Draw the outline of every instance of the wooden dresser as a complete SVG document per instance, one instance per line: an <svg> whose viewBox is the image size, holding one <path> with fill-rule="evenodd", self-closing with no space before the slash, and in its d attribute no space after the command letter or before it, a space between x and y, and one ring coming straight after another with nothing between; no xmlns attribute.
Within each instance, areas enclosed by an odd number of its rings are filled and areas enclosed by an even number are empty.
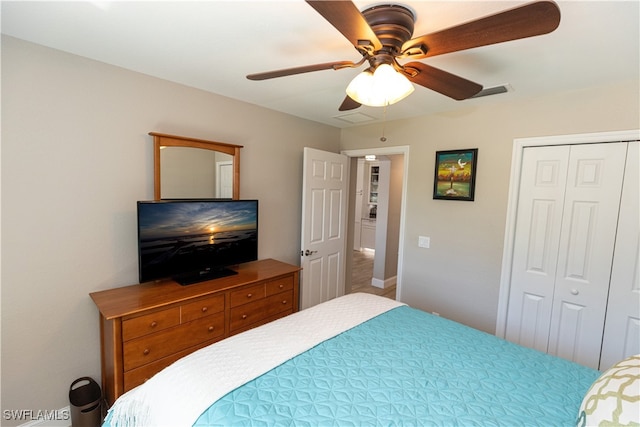
<svg viewBox="0 0 640 427"><path fill-rule="evenodd" d="M97 292L90 294L100 313L102 387L109 406L122 394L140 384L165 367L191 352L227 337L298 311L299 303L299 267L269 259L239 265L234 269L239 274L185 286L169 280L139 284Z"/></svg>

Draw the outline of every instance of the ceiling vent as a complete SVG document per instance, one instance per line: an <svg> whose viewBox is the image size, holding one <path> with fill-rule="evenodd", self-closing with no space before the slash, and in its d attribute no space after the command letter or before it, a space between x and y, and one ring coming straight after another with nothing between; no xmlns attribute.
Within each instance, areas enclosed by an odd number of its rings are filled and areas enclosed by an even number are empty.
<svg viewBox="0 0 640 427"><path fill-rule="evenodd" d="M338 116L334 116L334 118L353 124L363 123L368 122L375 121L375 118L368 115L361 113L357 112L355 113L351 113Z"/></svg>

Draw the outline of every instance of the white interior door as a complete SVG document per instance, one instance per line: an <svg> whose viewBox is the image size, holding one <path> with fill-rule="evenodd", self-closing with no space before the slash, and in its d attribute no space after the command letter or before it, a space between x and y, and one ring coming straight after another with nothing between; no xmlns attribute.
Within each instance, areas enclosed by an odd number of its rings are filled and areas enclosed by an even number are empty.
<svg viewBox="0 0 640 427"><path fill-rule="evenodd" d="M640 197L640 142L629 143L620 210L619 224L617 233L603 340L600 364L599 370L605 370L624 358L640 353Z"/></svg>
<svg viewBox="0 0 640 427"><path fill-rule="evenodd" d="M303 165L302 223L301 244L301 297L300 308L304 309L344 294L346 239L347 192L348 184L348 157L340 154L332 153L305 147Z"/></svg>
<svg viewBox="0 0 640 427"><path fill-rule="evenodd" d="M523 153L522 168L514 243L511 283L505 337L512 341L592 367L598 368L615 238L626 153L626 143L617 143L525 148Z"/></svg>
<svg viewBox="0 0 640 427"><path fill-rule="evenodd" d="M519 194L513 256L513 262L505 338L516 343L545 352L547 351L557 263L557 258L560 236L560 225L562 220L568 160L570 151L570 146L558 146L554 147L529 147L524 149Z"/></svg>
<svg viewBox="0 0 640 427"><path fill-rule="evenodd" d="M233 161L224 161L222 162L216 162L216 198L233 198Z"/></svg>
<svg viewBox="0 0 640 427"><path fill-rule="evenodd" d="M613 257L627 147L627 142L626 143L572 145L569 166L555 288L548 353L556 355L596 369L599 365L603 330Z"/></svg>

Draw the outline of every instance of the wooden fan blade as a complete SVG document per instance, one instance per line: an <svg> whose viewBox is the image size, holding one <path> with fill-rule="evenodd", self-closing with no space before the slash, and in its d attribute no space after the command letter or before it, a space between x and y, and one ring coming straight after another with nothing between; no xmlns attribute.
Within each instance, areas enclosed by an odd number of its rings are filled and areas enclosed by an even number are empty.
<svg viewBox="0 0 640 427"><path fill-rule="evenodd" d="M354 100L350 97L346 96L339 108L339 111L346 111L355 109L361 106L361 104Z"/></svg>
<svg viewBox="0 0 640 427"><path fill-rule="evenodd" d="M560 20L560 10L554 1L543 0L508 10L473 21L413 39L403 43L402 52L414 59L418 59L483 46L535 36L550 33L558 27Z"/></svg>
<svg viewBox="0 0 640 427"><path fill-rule="evenodd" d="M291 68L247 75L246 78L250 80L263 80L280 77L317 71L330 69L337 70L343 68L351 68L359 65L363 62L356 63L349 61L339 61L337 62L332 62Z"/></svg>
<svg viewBox="0 0 640 427"><path fill-rule="evenodd" d="M312 7L350 41L357 49L367 51L371 53L382 48L382 44L363 16L353 2L344 0L333 1L321 0L307 0L307 3Z"/></svg>
<svg viewBox="0 0 640 427"><path fill-rule="evenodd" d="M410 81L447 96L456 100L462 100L470 98L482 90L482 85L473 82L439 69L430 66L420 62L410 62L403 67L405 73Z"/></svg>

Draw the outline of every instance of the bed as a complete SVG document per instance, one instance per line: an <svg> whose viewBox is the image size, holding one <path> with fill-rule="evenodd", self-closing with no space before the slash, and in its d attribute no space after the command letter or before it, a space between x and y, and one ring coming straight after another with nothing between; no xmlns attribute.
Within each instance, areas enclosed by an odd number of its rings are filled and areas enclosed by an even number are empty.
<svg viewBox="0 0 640 427"><path fill-rule="evenodd" d="M500 426L534 425L549 426L575 425L583 397L601 373L574 363L508 342L497 337L388 299L368 294L351 294L319 305L232 337L191 354L162 371L145 383L120 397L109 411L104 425L111 427L129 426L292 425L483 425Z"/></svg>

